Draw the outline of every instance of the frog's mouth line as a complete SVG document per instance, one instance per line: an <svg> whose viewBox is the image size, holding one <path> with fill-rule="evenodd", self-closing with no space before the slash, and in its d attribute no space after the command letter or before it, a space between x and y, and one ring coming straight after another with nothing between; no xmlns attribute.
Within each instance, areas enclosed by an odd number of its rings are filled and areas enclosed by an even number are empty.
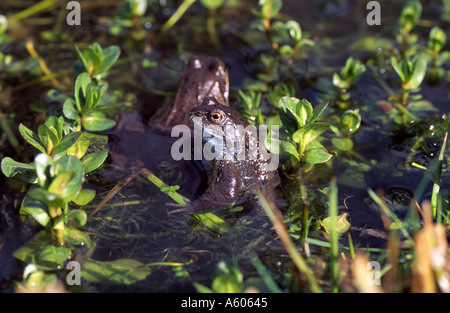
<svg viewBox="0 0 450 313"><path fill-rule="evenodd" d="M236 162L241 161L254 161L266 166L268 171L276 170L278 168L279 156L279 141L274 141L270 142L270 153L266 147L264 139L268 136L269 130L266 125L261 125L257 128L253 125L227 125L223 126L217 125L205 125L201 117L196 116L192 119L194 126L194 132L186 125L178 125L172 128L172 137L181 137L173 143L171 151L172 158L177 161L182 159L187 160L192 160L192 149L194 152L194 160L201 160L203 159L207 161L220 160ZM270 134L271 138L278 138L279 130L279 125L274 125L270 127Z"/></svg>

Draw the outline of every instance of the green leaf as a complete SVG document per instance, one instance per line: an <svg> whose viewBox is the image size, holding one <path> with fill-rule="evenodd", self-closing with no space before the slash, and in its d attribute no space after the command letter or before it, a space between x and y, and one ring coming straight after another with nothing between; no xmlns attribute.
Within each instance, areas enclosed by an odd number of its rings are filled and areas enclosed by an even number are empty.
<svg viewBox="0 0 450 313"><path fill-rule="evenodd" d="M52 162L52 161L51 157L47 154L43 153L36 155L34 162L39 185L42 187L46 186L50 178L47 171L48 167Z"/></svg>
<svg viewBox="0 0 450 313"><path fill-rule="evenodd" d="M75 223L75 227L84 227L87 221L87 215L85 211L78 209L73 209L75 210L70 210L66 215L67 218L73 218Z"/></svg>
<svg viewBox="0 0 450 313"><path fill-rule="evenodd" d="M299 127L304 127L307 123L308 120L312 118L313 114L313 110L312 106L309 101L303 99L297 104L296 113L298 117L297 121L299 121Z"/></svg>
<svg viewBox="0 0 450 313"><path fill-rule="evenodd" d="M274 17L281 10L282 6L282 1L280 0L260 0L259 3L259 7L262 14L264 18L270 19Z"/></svg>
<svg viewBox="0 0 450 313"><path fill-rule="evenodd" d="M113 261L99 261L88 258L84 264L84 268L81 272L81 276L85 279L90 282L106 284L121 284L130 285L146 278L152 270L147 266L138 261L131 259L121 259Z"/></svg>
<svg viewBox="0 0 450 313"><path fill-rule="evenodd" d="M213 293L215 292L211 289L199 283L195 282L193 282L193 284L196 289L198 293Z"/></svg>
<svg viewBox="0 0 450 313"><path fill-rule="evenodd" d="M112 67L113 65L118 59L120 55L120 49L118 46L114 45L108 47L103 50L103 55L102 64L98 71L96 72L100 73L104 73Z"/></svg>
<svg viewBox="0 0 450 313"><path fill-rule="evenodd" d="M36 259L39 261L54 263L59 265L62 266L67 259L72 255L72 249L61 246L60 247L56 247L52 245L48 245L37 253L36 254Z"/></svg>
<svg viewBox="0 0 450 313"><path fill-rule="evenodd" d="M340 74L334 73L332 79L332 81L333 85L339 88L344 89L348 89L350 88L350 84L345 80L338 75Z"/></svg>
<svg viewBox="0 0 450 313"><path fill-rule="evenodd" d="M47 226L50 221L50 217L47 212L47 208L45 204L41 202L26 195L21 203L21 207L19 213L22 216L30 216L34 218L38 223L45 227Z"/></svg>
<svg viewBox="0 0 450 313"><path fill-rule="evenodd" d="M83 58L85 61L83 63L88 74L90 75L94 75L94 74L100 67L102 63L102 58L103 56L101 52L101 47L99 51L96 47L94 43L93 45L89 46L83 53ZM99 47L98 43L97 46Z"/></svg>
<svg viewBox="0 0 450 313"><path fill-rule="evenodd" d="M289 141L283 140L279 143L281 143L281 150L282 152L286 152L290 154L296 158L298 162L299 161L300 161L299 157L298 152L294 144Z"/></svg>
<svg viewBox="0 0 450 313"><path fill-rule="evenodd" d="M65 261L72 255L72 249L64 247L55 247L53 244L53 238L46 230L42 230L35 235L32 239L12 253L14 257L26 263L34 263L38 268L48 270L56 270L56 265L62 266Z"/></svg>
<svg viewBox="0 0 450 313"><path fill-rule="evenodd" d="M64 201L62 197L56 194L49 192L43 188L35 186L31 186L26 194L30 197L36 200L46 204L49 207L61 207L65 205Z"/></svg>
<svg viewBox="0 0 450 313"><path fill-rule="evenodd" d="M343 151L347 151L352 149L353 147L353 143L352 139L348 138L332 138L331 142L332 142L334 146L336 146L339 150Z"/></svg>
<svg viewBox="0 0 450 313"><path fill-rule="evenodd" d="M51 153L53 149L59 142L59 140L56 133L56 130L52 131L47 125L43 124L40 124L38 128L38 135L41 142L46 149L47 154L51 154Z"/></svg>
<svg viewBox="0 0 450 313"><path fill-rule="evenodd" d="M74 92L75 100L77 107L80 112L86 107L86 105L89 101L88 97L90 96L91 85L92 83L91 77L87 73L83 72L77 78L75 84L75 90Z"/></svg>
<svg viewBox="0 0 450 313"><path fill-rule="evenodd" d="M208 212L209 213L197 214L196 213L196 217L200 220L200 222L210 229L218 233L222 234L227 232L231 227L228 223L219 217L212 213Z"/></svg>
<svg viewBox="0 0 450 313"><path fill-rule="evenodd" d="M77 46L75 44L75 50L78 57L79 57L83 64L85 69L88 68L89 64L88 65L88 60L85 58L83 54Z"/></svg>
<svg viewBox="0 0 450 313"><path fill-rule="evenodd" d="M237 293L242 291L243 287L243 276L240 270L236 264L233 261L228 260L224 261L220 261L217 265L212 285L212 289L216 292L221 293Z"/></svg>
<svg viewBox="0 0 450 313"><path fill-rule="evenodd" d="M56 177L61 174L65 172L69 171L73 172L73 176L68 182L61 194L67 202L71 201L79 192L84 178L84 174L82 164L80 160L75 157L71 156L64 156L56 161L51 165L49 171L52 177Z"/></svg>
<svg viewBox="0 0 450 313"><path fill-rule="evenodd" d="M97 153L93 153L89 154L82 158L81 162L84 169L84 172L87 173L91 172L101 166L106 159L108 155L108 150L105 150Z"/></svg>
<svg viewBox="0 0 450 313"><path fill-rule="evenodd" d="M213 10L217 9L223 5L224 1L225 0L200 0L200 1L204 7L205 6L208 9Z"/></svg>
<svg viewBox="0 0 450 313"><path fill-rule="evenodd" d="M55 116L51 116L45 121L45 125L47 125L52 132L53 132L57 139L56 144L61 140L62 136L63 128L61 123L59 119Z"/></svg>
<svg viewBox="0 0 450 313"><path fill-rule="evenodd" d="M87 50L91 50L101 61L104 57L103 49L101 47L99 43L95 42L89 46Z"/></svg>
<svg viewBox="0 0 450 313"><path fill-rule="evenodd" d="M21 123L19 126L19 131L22 136L25 140L27 142L37 149L43 153L47 153L45 149L39 141L39 137L31 130L29 129Z"/></svg>
<svg viewBox="0 0 450 313"><path fill-rule="evenodd" d="M0 35L3 35L6 31L8 27L8 21L5 15L0 15Z"/></svg>
<svg viewBox="0 0 450 313"><path fill-rule="evenodd" d="M316 122L316 121L322 114L328 105L328 102L323 104L318 105L313 109L313 113L311 118L307 120L307 124L312 123Z"/></svg>
<svg viewBox="0 0 450 313"><path fill-rule="evenodd" d="M75 173L74 172L69 170L61 173L54 178L50 184L48 188L48 192L55 194L60 196L68 202L66 198L66 190L67 186L69 183L73 178Z"/></svg>
<svg viewBox="0 0 450 313"><path fill-rule="evenodd" d="M91 246L91 241L89 235L85 232L81 231L77 229L73 229L65 228L64 231L64 237L67 244L72 245L81 245L85 246L88 248L92 247Z"/></svg>
<svg viewBox="0 0 450 313"><path fill-rule="evenodd" d="M68 149L67 150L67 155L71 155L77 157L75 158L81 159L86 153L88 149L90 143L89 139L83 136L82 136Z"/></svg>
<svg viewBox="0 0 450 313"><path fill-rule="evenodd" d="M299 144L298 153L300 159L302 158L307 146L311 142L324 132L329 129L330 125L326 123L316 122L318 123L309 124L295 132L292 136L292 138L295 142Z"/></svg>
<svg viewBox="0 0 450 313"><path fill-rule="evenodd" d="M420 1L416 0L412 0L407 3L403 9L399 18L399 23L402 29L404 29L407 33L416 25L419 20L421 16L422 10L422 6Z"/></svg>
<svg viewBox="0 0 450 313"><path fill-rule="evenodd" d="M143 16L145 13L147 9L147 0L127 0L127 2L129 6L129 10L131 14L135 17Z"/></svg>
<svg viewBox="0 0 450 313"><path fill-rule="evenodd" d="M301 40L302 36L302 32L299 23L294 20L288 20L290 21L286 22L285 26L291 39L295 42L297 42Z"/></svg>
<svg viewBox="0 0 450 313"><path fill-rule="evenodd" d="M307 146L304 154L302 159L304 163L313 164L319 164L327 162L332 156L331 154L327 152L325 148L318 142L317 141L313 141Z"/></svg>
<svg viewBox="0 0 450 313"><path fill-rule="evenodd" d="M348 214L347 212L340 215L336 216L337 220L336 221L336 229L337 233L342 234L346 232L350 227L351 226L349 222L348 222L346 218ZM324 228L327 233L331 232L330 228L332 224L332 219L331 217L327 217L321 221L321 224Z"/></svg>
<svg viewBox="0 0 450 313"><path fill-rule="evenodd" d="M64 152L74 145L75 143L81 135L81 132L75 132L68 134L69 135L63 137L59 144L53 149L52 154L53 155L55 155Z"/></svg>
<svg viewBox="0 0 450 313"><path fill-rule="evenodd" d="M74 100L70 98L64 102L63 108L63 112L64 116L68 119L77 121L80 119L79 114L76 108L75 109Z"/></svg>
<svg viewBox="0 0 450 313"><path fill-rule="evenodd" d="M310 103L306 100L300 100L294 97L290 97L284 96L279 100L278 105L280 118L284 126L288 132L288 134L292 134L294 132L298 129L306 125L308 119L311 119L313 115L313 109ZM296 122L294 125L294 121Z"/></svg>
<svg viewBox="0 0 450 313"><path fill-rule="evenodd" d="M435 107L434 107L432 103L426 100L420 100L418 101L412 101L407 105L408 111L409 111L414 114L418 114L422 112L431 111L438 112L439 110Z"/></svg>
<svg viewBox="0 0 450 313"><path fill-rule="evenodd" d="M243 287L243 283L236 280L236 277L232 275L228 275L224 274L223 275L219 275L215 277L212 284L212 288L215 292L220 293L237 293L242 292Z"/></svg>
<svg viewBox="0 0 450 313"><path fill-rule="evenodd" d="M278 102L279 115L283 125L287 133L291 136L298 128L299 122L297 121L296 110L296 106L299 100L293 97L288 97L286 96L281 98Z"/></svg>
<svg viewBox="0 0 450 313"><path fill-rule="evenodd" d="M35 172L35 168L34 164L30 164L18 162L9 157L6 157L2 159L1 164L1 169L3 173L6 177L12 177L19 173L24 175L25 174L34 176L36 178ZM34 181L36 180L35 178Z"/></svg>
<svg viewBox="0 0 450 313"><path fill-rule="evenodd" d="M96 192L94 191L96 190L82 189L76 197L72 199L73 202L80 206L83 206L87 204L93 200L95 196Z"/></svg>
<svg viewBox="0 0 450 313"><path fill-rule="evenodd" d="M412 90L419 88L426 74L427 67L427 63L425 59L421 57L416 57L412 63L413 69L411 76L411 78L408 83L408 89L414 89Z"/></svg>
<svg viewBox="0 0 450 313"><path fill-rule="evenodd" d="M295 142L306 146L308 144L315 139L324 132L328 130L330 126L330 124L319 122L311 124L308 124L294 133L292 137L292 138Z"/></svg>
<svg viewBox="0 0 450 313"><path fill-rule="evenodd" d="M391 57L391 64L394 70L400 78L403 83L406 82L406 78L405 74L402 69L400 65L395 57Z"/></svg>
<svg viewBox="0 0 450 313"><path fill-rule="evenodd" d="M109 129L115 126L116 122L114 120L107 118L103 112L101 111L95 110L97 111L92 111L89 113L83 116L83 126L86 130L95 132L98 131L104 131Z"/></svg>
<svg viewBox="0 0 450 313"><path fill-rule="evenodd" d="M431 30L430 32L428 44L429 48L435 53L439 53L440 50L445 46L446 40L446 33L440 27L436 26L434 26Z"/></svg>
<svg viewBox="0 0 450 313"><path fill-rule="evenodd" d="M277 127L277 131L273 131L273 128L269 128L269 130L267 136L265 136L264 141L264 145L266 149L272 153L276 154L280 153L279 149L280 145L279 133Z"/></svg>

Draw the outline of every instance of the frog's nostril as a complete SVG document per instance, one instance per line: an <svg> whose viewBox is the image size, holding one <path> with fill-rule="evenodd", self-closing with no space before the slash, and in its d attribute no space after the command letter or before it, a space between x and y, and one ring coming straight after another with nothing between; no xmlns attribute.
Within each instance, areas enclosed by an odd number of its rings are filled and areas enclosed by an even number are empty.
<svg viewBox="0 0 450 313"><path fill-rule="evenodd" d="M189 60L188 64L188 68L195 69L201 69L203 66L203 60L199 57L191 57Z"/></svg>
<svg viewBox="0 0 450 313"><path fill-rule="evenodd" d="M215 105L219 104L215 98L213 97L206 97L203 101L202 105L209 105L207 106Z"/></svg>

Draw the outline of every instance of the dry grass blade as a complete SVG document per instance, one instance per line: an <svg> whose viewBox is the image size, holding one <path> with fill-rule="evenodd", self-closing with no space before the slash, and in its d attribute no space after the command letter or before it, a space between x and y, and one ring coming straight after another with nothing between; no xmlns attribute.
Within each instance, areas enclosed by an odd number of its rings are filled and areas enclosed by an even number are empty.
<svg viewBox="0 0 450 313"><path fill-rule="evenodd" d="M366 293L379 293L384 291L381 288L377 283L377 279L376 275L379 275L375 269L371 272L368 271L368 265L370 265L370 262L366 254L359 251L356 254L351 266L354 286L358 289L359 292ZM369 270L372 268L370 266Z"/></svg>
<svg viewBox="0 0 450 313"><path fill-rule="evenodd" d="M440 291L450 293L450 258L445 229L443 225L433 223L431 204L427 201L422 204L424 215L424 228L416 234L414 238L415 245L416 261L413 270L413 291L417 292L432 293Z"/></svg>
<svg viewBox="0 0 450 313"><path fill-rule="evenodd" d="M312 271L308 266L303 258L298 251L296 247L293 243L288 233L280 212L273 203L269 203L263 194L259 190L258 194L258 198L262 207L264 208L265 212L271 221L276 231L293 262L301 273L305 275L311 287L312 291L318 293L322 292L320 287Z"/></svg>
<svg viewBox="0 0 450 313"><path fill-rule="evenodd" d="M127 177L121 182L117 183L102 200L96 207L93 212L89 215L89 219L90 218L95 214L113 197L126 185L132 181L136 177L140 174L142 174L142 169L131 174Z"/></svg>

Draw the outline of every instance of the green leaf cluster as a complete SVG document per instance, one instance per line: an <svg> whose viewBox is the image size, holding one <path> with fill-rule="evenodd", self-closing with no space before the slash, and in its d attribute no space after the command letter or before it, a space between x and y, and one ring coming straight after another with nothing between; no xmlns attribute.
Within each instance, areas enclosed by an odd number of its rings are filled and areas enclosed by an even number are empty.
<svg viewBox="0 0 450 313"><path fill-rule="evenodd" d="M253 13L265 19L271 19L275 17L279 12L281 9L283 4L282 0L260 0L258 5L259 7L259 12L255 12Z"/></svg>
<svg viewBox="0 0 450 313"><path fill-rule="evenodd" d="M19 214L24 219L31 217L44 229L39 232L27 243L14 252L14 256L32 266L25 278L26 283L36 280L45 285L48 280L52 281L52 276L42 271L53 270L62 265L73 253L73 246L82 245L90 246L90 236L78 228L85 226L87 219L86 211L79 209L70 209L69 204L72 202L80 206L88 204L95 196L95 190L83 189L83 185L85 174L93 171L102 165L108 154L108 150L91 153L87 153L93 136L97 135L82 132L81 125L86 130L101 131L114 126L115 121L106 117L106 108L101 106L101 100L108 87L107 83L101 80L120 55L120 49L115 46L103 49L96 42L82 53L77 48L77 52L87 71L78 75L75 84L74 98L65 99L62 116L50 116L34 131L20 123L19 132L26 142L35 148L37 153L31 163L18 162L8 157L2 159L1 168L5 176L10 177L20 175L30 186L21 204Z"/></svg>
<svg viewBox="0 0 450 313"><path fill-rule="evenodd" d="M419 88L425 76L427 68L427 63L425 59L420 56L415 56L412 60L408 57L404 58L399 62L396 57L391 57L391 65L401 81L401 88L406 91L418 91Z"/></svg>
<svg viewBox="0 0 450 313"><path fill-rule="evenodd" d="M411 0L406 4L402 11L398 21L399 23L400 28L400 32L403 34L408 34L417 24L421 16L422 12L422 6L420 1L416 0Z"/></svg>
<svg viewBox="0 0 450 313"><path fill-rule="evenodd" d="M87 73L92 77L98 80L100 80L107 76L109 70L118 59L120 55L120 48L117 46L110 46L104 49L97 43L93 43L85 51L81 52L77 46L75 51L82 62Z"/></svg>
<svg viewBox="0 0 450 313"><path fill-rule="evenodd" d="M292 155L298 161L302 161L306 163L315 164L322 163L328 161L332 155L328 153L324 147L320 143L318 138L321 134L329 129L329 123L317 122L317 120L326 108L327 104L319 105L313 109L312 105L305 99L301 100L297 98L284 96L279 100L278 105L279 115L285 131L289 139L287 140L281 140L280 144L281 148L281 152L286 152Z"/></svg>
<svg viewBox="0 0 450 313"><path fill-rule="evenodd" d="M346 89L346 90L350 89L352 85L356 84L356 83L364 73L366 69L365 65L358 60L353 59L353 56L347 59L345 66L341 69L339 73L334 73L332 81L334 86L341 89Z"/></svg>
<svg viewBox="0 0 450 313"><path fill-rule="evenodd" d="M436 26L431 29L428 41L427 46L424 50L424 56L431 63L428 69L429 76L432 83L436 82L445 75L445 69L441 66L445 63L450 62L450 51L441 51L445 47L446 41L446 34L444 30L437 26Z"/></svg>
<svg viewBox="0 0 450 313"><path fill-rule="evenodd" d="M264 123L264 118L261 111L261 99L262 95L261 92L250 90L245 91L239 90L238 93L244 108L243 116L251 123L255 124L260 125Z"/></svg>
<svg viewBox="0 0 450 313"><path fill-rule="evenodd" d="M84 129L95 132L107 130L115 126L116 121L108 117L108 108L100 105L100 101L109 86L104 82L100 86L96 86L88 73L84 72L77 77L75 85L74 98L69 98L64 102L63 109L63 114L67 119L75 121L78 125L82 125Z"/></svg>
<svg viewBox="0 0 450 313"><path fill-rule="evenodd" d="M120 55L120 49L116 46L112 46L102 49L96 42L82 52L76 47L77 53L83 64L86 71L78 75L75 83L74 94L74 98L67 98L63 106L63 111L64 117L89 131L95 132L104 131L115 126L117 122L109 116L111 110L101 102L108 88L108 83L102 80L107 74L112 65L116 62Z"/></svg>

